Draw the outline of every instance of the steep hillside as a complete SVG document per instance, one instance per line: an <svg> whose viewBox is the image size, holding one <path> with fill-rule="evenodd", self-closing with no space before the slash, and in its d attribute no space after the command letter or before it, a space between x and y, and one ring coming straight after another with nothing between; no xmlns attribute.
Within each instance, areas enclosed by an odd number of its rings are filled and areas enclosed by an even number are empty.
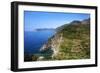
<svg viewBox="0 0 100 73"><path fill-rule="evenodd" d="M57 30L56 28L57 32L54 36L49 39L47 43L43 45L43 47L39 50L42 52L47 50L50 49L52 50L52 54L50 55L49 56L51 60L62 60L67 59L65 60L76 59L89 59L90 57L90 19L85 19L87 20L79 21L74 21L69 24L62 25L62 26L57 28ZM44 55L43 58L40 60L46 59Z"/></svg>

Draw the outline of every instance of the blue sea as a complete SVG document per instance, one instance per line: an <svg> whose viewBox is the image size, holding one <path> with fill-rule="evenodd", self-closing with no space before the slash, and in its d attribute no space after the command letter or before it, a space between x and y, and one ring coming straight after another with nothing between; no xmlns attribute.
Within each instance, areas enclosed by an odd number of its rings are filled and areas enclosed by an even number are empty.
<svg viewBox="0 0 100 73"><path fill-rule="evenodd" d="M24 54L32 55L33 54L39 53L40 48L44 45L42 44L45 44L48 40L48 39L54 35L55 34L55 30L40 30L38 31L24 31Z"/></svg>

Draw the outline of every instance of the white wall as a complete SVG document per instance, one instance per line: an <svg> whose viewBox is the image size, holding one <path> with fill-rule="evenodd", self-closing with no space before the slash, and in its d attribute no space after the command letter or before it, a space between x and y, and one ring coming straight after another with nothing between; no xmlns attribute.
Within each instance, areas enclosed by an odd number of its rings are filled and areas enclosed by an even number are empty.
<svg viewBox="0 0 100 73"><path fill-rule="evenodd" d="M10 49L10 28L11 30L10 25L11 27L10 22L10 16L11 18L10 11L10 2L14 0L0 0L0 73L11 73L10 68L10 52L11 54ZM23 1L30 1L39 2L54 3L70 4L88 5L92 5L93 6L97 5L99 8L100 10L100 4L99 6L100 0L20 0ZM60 72L67 73L81 73L79 72L84 73L92 73L90 72L96 73L100 72L99 67L100 69L100 66L96 67L86 68L80 68L68 69L52 70L38 71L34 71L37 73L41 73L39 72L44 73L44 72L47 73L54 73L56 72L59 73L57 72L62 73ZM98 25L99 29L98 31L100 31L100 24L99 27ZM98 52L100 56L100 51L100 50L98 50L99 52ZM34 72L32 71L30 71L30 73ZM97 37L100 37L100 33L99 36ZM100 16L99 14L97 15ZM100 19L99 17L98 20ZM17 1L19 0L15 0ZM98 14L99 12L100 12L99 10ZM98 23L100 23L99 21ZM100 40L99 38L98 40ZM100 61L100 58L99 59Z"/></svg>

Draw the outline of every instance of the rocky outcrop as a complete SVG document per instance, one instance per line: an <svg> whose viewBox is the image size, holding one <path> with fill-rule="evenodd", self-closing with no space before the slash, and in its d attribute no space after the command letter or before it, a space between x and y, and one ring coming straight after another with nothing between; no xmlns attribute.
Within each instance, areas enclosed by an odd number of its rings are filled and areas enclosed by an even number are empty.
<svg viewBox="0 0 100 73"><path fill-rule="evenodd" d="M43 47L39 50L42 51L47 50L48 48L52 48L51 49L53 52L52 57L56 56L58 54L60 46L60 42L61 43L63 39L62 34L56 34L51 38L49 39L47 43L43 45Z"/></svg>

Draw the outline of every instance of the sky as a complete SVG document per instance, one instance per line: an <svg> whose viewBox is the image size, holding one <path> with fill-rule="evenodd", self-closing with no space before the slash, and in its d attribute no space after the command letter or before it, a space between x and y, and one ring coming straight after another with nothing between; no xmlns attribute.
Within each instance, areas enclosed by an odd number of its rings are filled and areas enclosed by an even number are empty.
<svg viewBox="0 0 100 73"><path fill-rule="evenodd" d="M60 12L43 12L29 11L24 11L24 27L25 31L33 31L34 29L43 28L56 28L60 26L71 22L75 20L79 20L79 21L90 18L90 14L78 13L66 13L62 12L64 13Z"/></svg>

